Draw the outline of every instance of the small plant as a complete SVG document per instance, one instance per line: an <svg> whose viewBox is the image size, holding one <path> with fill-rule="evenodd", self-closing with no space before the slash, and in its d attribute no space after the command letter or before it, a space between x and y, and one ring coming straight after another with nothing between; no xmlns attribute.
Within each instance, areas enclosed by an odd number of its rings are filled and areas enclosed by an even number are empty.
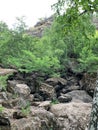
<svg viewBox="0 0 98 130"><path fill-rule="evenodd" d="M26 117L30 112L30 103L28 101L26 107L22 107L21 111Z"/></svg>
<svg viewBox="0 0 98 130"><path fill-rule="evenodd" d="M51 102L51 104L58 104L60 102L56 99L53 99Z"/></svg>
<svg viewBox="0 0 98 130"><path fill-rule="evenodd" d="M0 113L2 113L4 109L4 107L0 105Z"/></svg>
<svg viewBox="0 0 98 130"><path fill-rule="evenodd" d="M14 99L19 97L20 96L16 93L12 95L13 100Z"/></svg>
<svg viewBox="0 0 98 130"><path fill-rule="evenodd" d="M6 91L7 81L9 75L3 75L5 76L0 76L0 89Z"/></svg>

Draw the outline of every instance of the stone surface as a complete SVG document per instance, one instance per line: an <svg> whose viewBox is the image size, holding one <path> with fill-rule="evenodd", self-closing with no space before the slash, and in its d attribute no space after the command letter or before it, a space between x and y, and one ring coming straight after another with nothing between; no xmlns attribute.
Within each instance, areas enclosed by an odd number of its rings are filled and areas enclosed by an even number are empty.
<svg viewBox="0 0 98 130"><path fill-rule="evenodd" d="M26 97L30 95L30 91L31 92L29 87L25 84L17 84L15 88L15 93L16 93L24 97Z"/></svg>
<svg viewBox="0 0 98 130"><path fill-rule="evenodd" d="M71 86L67 86L63 88L61 92L63 93L67 93L74 90L79 90L80 88L80 86L76 85L78 86L72 85Z"/></svg>
<svg viewBox="0 0 98 130"><path fill-rule="evenodd" d="M52 105L50 110L57 118L57 123L61 124L60 125L60 129L58 130L85 130L86 127L89 121L90 111L91 113L91 106L93 106L89 103L81 103L83 102L79 103L71 102L72 103L60 104Z"/></svg>
<svg viewBox="0 0 98 130"><path fill-rule="evenodd" d="M3 130L87 130L86 127L88 123L92 105L92 98L88 95L86 91L82 90L79 90L84 88L86 82L85 81L83 85L83 82L79 76L78 78L71 73L71 75L66 76L66 79L60 78L52 78L48 79L43 83L39 84L36 79L37 79L35 72L32 78L32 74L27 74L27 77L24 78L22 74L19 74L20 77L14 76L17 77L13 80L14 78L10 77L8 82L7 89L6 91L2 90L0 93L0 129ZM90 90L89 86L84 90ZM38 102L35 101L40 101Z"/></svg>
<svg viewBox="0 0 98 130"><path fill-rule="evenodd" d="M72 97L70 96L66 96L68 95L64 96L63 95L58 97L58 101L61 103L66 103L71 101L72 99Z"/></svg>
<svg viewBox="0 0 98 130"><path fill-rule="evenodd" d="M45 110L49 110L51 106L51 101L43 101L45 102L41 102L39 105L39 107L41 107L45 109Z"/></svg>
<svg viewBox="0 0 98 130"><path fill-rule="evenodd" d="M67 93L68 94L64 94L62 95L66 97L67 96L71 96L72 97L72 101L76 101L81 102L81 101L87 103L92 102L93 101L92 97L87 94L88 93L83 90L76 90L72 91Z"/></svg>
<svg viewBox="0 0 98 130"><path fill-rule="evenodd" d="M43 96L44 100L50 100L56 97L56 94L54 89L53 86L49 85L45 83L42 83L39 89L41 95Z"/></svg>
<svg viewBox="0 0 98 130"><path fill-rule="evenodd" d="M14 109L5 109L1 115L0 113L0 126L1 130L50 130L50 129L54 130L58 130L59 127L57 123L56 124L56 119L52 113L45 110L46 109L35 107L30 107L30 113L26 116L23 114L21 110L16 109L12 110Z"/></svg>
<svg viewBox="0 0 98 130"><path fill-rule="evenodd" d="M11 93L20 95L24 97L25 97L29 96L31 91L29 87L25 84L20 84L16 82L18 81L8 81L7 91L11 92Z"/></svg>
<svg viewBox="0 0 98 130"><path fill-rule="evenodd" d="M0 68L0 74L1 76L9 74L12 74L18 71L15 70L13 69L6 69Z"/></svg>
<svg viewBox="0 0 98 130"><path fill-rule="evenodd" d="M60 84L62 85L66 85L67 84L67 80L66 80L62 78L50 78L46 80L46 84L47 83L53 86Z"/></svg>

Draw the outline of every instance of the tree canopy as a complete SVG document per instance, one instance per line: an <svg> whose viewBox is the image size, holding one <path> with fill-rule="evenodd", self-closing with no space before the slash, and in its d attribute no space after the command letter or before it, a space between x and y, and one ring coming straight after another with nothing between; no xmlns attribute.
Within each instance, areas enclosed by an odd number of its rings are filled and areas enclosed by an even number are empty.
<svg viewBox="0 0 98 130"><path fill-rule="evenodd" d="M56 13L60 15L61 14L66 12L66 9L70 9L74 11L75 11L76 14L78 14L78 16L88 12L93 13L94 12L98 12L98 1L96 0L86 0L88 1L82 0L58 0L58 2L53 5L54 10L55 8Z"/></svg>
<svg viewBox="0 0 98 130"><path fill-rule="evenodd" d="M53 6L57 14L50 28L47 28L44 32L43 36L41 38L35 37L33 37L27 33L26 28L27 30L26 25L22 18L17 18L17 23L14 29L13 30L8 28L8 27L5 22L0 22L0 62L6 67L14 67L19 70L21 71L30 72L35 71L39 71L50 74L56 73L64 71L65 73L68 68L69 68L69 64L73 61L77 62L76 63L76 64L72 71L77 72L95 72L98 67L98 55L97 51L98 47L97 41L98 37L98 31L96 31L95 27L92 22L93 12L97 11L97 0L93 1L89 0L90 1L78 0L57 0L59 1L55 4ZM64 6L66 2L67 6Z"/></svg>

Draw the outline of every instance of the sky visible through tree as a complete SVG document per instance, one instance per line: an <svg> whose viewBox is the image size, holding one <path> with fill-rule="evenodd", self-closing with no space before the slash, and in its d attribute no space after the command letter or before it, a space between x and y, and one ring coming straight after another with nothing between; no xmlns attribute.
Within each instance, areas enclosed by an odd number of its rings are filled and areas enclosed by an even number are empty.
<svg viewBox="0 0 98 130"><path fill-rule="evenodd" d="M52 13L53 15L53 11L51 9L51 5L57 2L57 0L0 0L0 21L2 21L6 22L9 27L13 27L12 26L15 22L16 17L26 16L24 17L26 17L26 21L24 22L26 22L28 26L33 26L40 18L49 17Z"/></svg>

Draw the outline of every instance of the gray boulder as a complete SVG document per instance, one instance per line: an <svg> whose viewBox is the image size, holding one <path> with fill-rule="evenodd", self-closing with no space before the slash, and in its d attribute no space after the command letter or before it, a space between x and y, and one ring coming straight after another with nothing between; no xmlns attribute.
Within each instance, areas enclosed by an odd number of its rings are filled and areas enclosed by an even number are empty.
<svg viewBox="0 0 98 130"><path fill-rule="evenodd" d="M82 90L76 90L72 91L67 93L68 94L64 94L62 95L66 97L67 96L71 96L72 97L72 101L74 101L77 102L75 101L82 102L80 101L87 103L92 102L93 101L92 97L88 95L86 91Z"/></svg>
<svg viewBox="0 0 98 130"><path fill-rule="evenodd" d="M58 130L85 130L89 121L90 118L91 108L92 105L89 103L82 103L84 102L79 103L73 102L69 102L71 103L62 104L58 104L52 105L50 111L54 114L57 119L57 124L61 125L60 126L60 129Z"/></svg>

